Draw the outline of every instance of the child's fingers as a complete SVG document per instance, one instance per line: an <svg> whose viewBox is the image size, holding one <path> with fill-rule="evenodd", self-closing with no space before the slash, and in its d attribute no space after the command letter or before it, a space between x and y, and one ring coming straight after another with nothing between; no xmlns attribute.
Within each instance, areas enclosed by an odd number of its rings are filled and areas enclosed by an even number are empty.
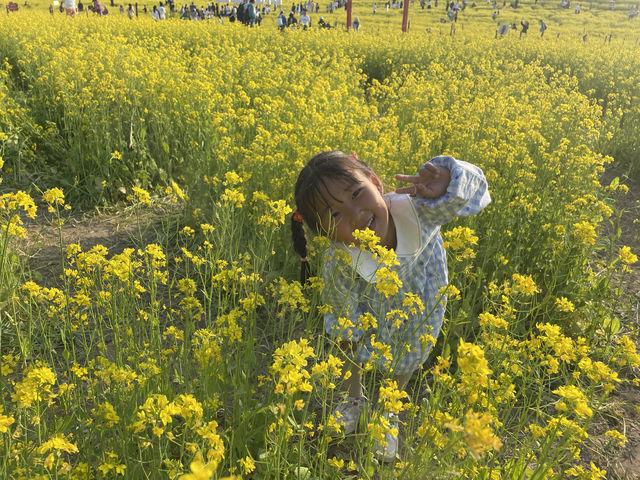
<svg viewBox="0 0 640 480"><path fill-rule="evenodd" d="M397 180L404 182L417 183L423 180L423 178L419 175L407 175L397 174L393 177Z"/></svg>
<svg viewBox="0 0 640 480"><path fill-rule="evenodd" d="M405 187L403 187L395 189L395 193L400 194L408 194L413 195L417 193L418 192L417 187L418 184L413 184L413 185Z"/></svg>
<svg viewBox="0 0 640 480"><path fill-rule="evenodd" d="M397 180L405 182L416 183L422 182L426 179L430 179L437 178L440 174L440 168L430 163L426 163L420 167L418 175L409 175L397 174L393 177Z"/></svg>
<svg viewBox="0 0 640 480"><path fill-rule="evenodd" d="M433 198L437 195L431 185L422 183L416 183L411 186L399 188L395 190L395 193L400 194L408 194L412 196L419 194L427 198Z"/></svg>
<svg viewBox="0 0 640 480"><path fill-rule="evenodd" d="M438 196L438 195L431 185L427 184L417 184L417 193L421 195L426 198L434 198Z"/></svg>
<svg viewBox="0 0 640 480"><path fill-rule="evenodd" d="M426 163L419 169L419 175L408 175L396 174L394 179L404 182L412 183L414 185L398 188L394 191L399 194L408 194L413 195L420 194L426 197L433 197L434 193L432 188L429 184L429 182L437 179L440 175L440 168L430 163Z"/></svg>
<svg viewBox="0 0 640 480"><path fill-rule="evenodd" d="M439 176L440 171L439 168L431 163L427 163L420 167L419 173L421 177L435 177Z"/></svg>

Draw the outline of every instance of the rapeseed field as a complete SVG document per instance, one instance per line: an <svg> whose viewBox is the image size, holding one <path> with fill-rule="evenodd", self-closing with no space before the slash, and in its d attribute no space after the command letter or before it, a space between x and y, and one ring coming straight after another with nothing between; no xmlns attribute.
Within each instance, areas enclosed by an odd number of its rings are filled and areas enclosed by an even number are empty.
<svg viewBox="0 0 640 480"><path fill-rule="evenodd" d="M171 17L158 23L145 14L131 20L113 8L108 16L50 14L42 1L0 17L0 443L0 477L16 479L223 479L367 479L371 478L570 479L614 478L606 471L627 442L624 424L611 410L609 400L619 388L638 387L637 326L628 320L631 308L621 288L637 267L637 250L619 243L617 199L628 191L623 177L639 178L640 23L628 15L627 5L583 2L581 14L544 0L468 6L449 22L442 3L429 9L411 3L409 32L400 33L401 10L359 1L353 3L361 30L345 32L345 10L312 14L312 28L277 30L273 13L257 29L215 20L193 22ZM344 435L332 414L346 366L333 342L322 334L322 279L316 276L303 285L296 281L299 262L292 250L288 225L297 174L311 156L328 148L356 153L379 173L387 189L396 188L395 173L412 173L430 157L446 153L482 167L494 201L479 215L454 221L443 229L450 276L445 324L431 356L403 392L374 361L364 366L365 383L382 387L356 434ZM106 205L133 212L142 227L151 209L164 208L167 212L151 243L141 233L123 250L58 241L60 262L54 278L38 278L21 255L36 223L49 223L60 232L70 212ZM390 430L382 408L400 414L402 446L395 462L379 463L371 447ZM310 265L317 276L326 242L313 238ZM621 173L613 181L602 182L605 167ZM336 28L317 28L320 15ZM531 29L521 37L521 21L527 19ZM540 18L549 26L543 36L537 27ZM510 26L504 35L498 33L500 22ZM598 423L597 443L589 429Z"/></svg>

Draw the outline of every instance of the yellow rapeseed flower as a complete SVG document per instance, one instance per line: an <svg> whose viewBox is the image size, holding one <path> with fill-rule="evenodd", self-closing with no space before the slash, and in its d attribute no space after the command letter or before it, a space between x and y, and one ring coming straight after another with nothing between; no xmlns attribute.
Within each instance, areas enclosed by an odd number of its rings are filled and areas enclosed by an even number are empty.
<svg viewBox="0 0 640 480"><path fill-rule="evenodd" d="M379 392L379 402L384 403L384 410L387 411L398 413L409 407L401 401L408 396L407 392L398 389L398 385L395 381L387 379L380 387Z"/></svg>
<svg viewBox="0 0 640 480"><path fill-rule="evenodd" d="M245 201L245 195L238 190L234 189L228 189L228 187L220 197L223 201L225 205L230 206L234 206L237 208L241 208Z"/></svg>
<svg viewBox="0 0 640 480"><path fill-rule="evenodd" d="M559 297L561 298L556 298L555 302L558 309L559 310L563 312L573 312L575 309L574 304L565 297Z"/></svg>
<svg viewBox="0 0 640 480"><path fill-rule="evenodd" d="M142 188L138 187L133 187L132 189L137 200L140 203L148 205L151 205L151 200L149 192ZM129 197L129 199L133 199L134 197Z"/></svg>
<svg viewBox="0 0 640 480"><path fill-rule="evenodd" d="M597 236L596 231L594 225L586 221L576 222L573 226L574 228L573 233L586 247L594 245Z"/></svg>
<svg viewBox="0 0 640 480"><path fill-rule="evenodd" d="M599 479L606 479L606 470L601 470L592 462L591 461L588 469L580 465L569 468L564 471L565 478L571 478L576 477L580 479L596 480Z"/></svg>
<svg viewBox="0 0 640 480"><path fill-rule="evenodd" d="M620 261L627 265L630 265L635 263L638 261L638 257L634 254L631 251L630 247L626 246L622 246L619 250L619 255Z"/></svg>
<svg viewBox="0 0 640 480"><path fill-rule="evenodd" d="M480 325L482 326L489 325L495 328L508 330L508 323L502 318L486 312L478 315Z"/></svg>
<svg viewBox="0 0 640 480"><path fill-rule="evenodd" d="M278 226L284 224L286 220L288 214L292 212L292 210L287 203L283 200L279 200L275 201L269 201L268 204L269 211L258 219L258 224L263 225L267 225Z"/></svg>
<svg viewBox="0 0 640 480"><path fill-rule="evenodd" d="M250 456L248 456L238 461L245 475L249 475L251 473L255 470L255 464L253 460Z"/></svg>
<svg viewBox="0 0 640 480"><path fill-rule="evenodd" d="M38 453L43 454L51 450L58 451L63 451L67 453L78 453L79 451L76 445L67 440L64 434L59 434L52 437L47 441L42 444L38 449Z"/></svg>
<svg viewBox="0 0 640 480"><path fill-rule="evenodd" d="M466 259L475 258L475 253L471 246L477 244L478 238L473 230L467 227L458 226L444 233L444 237L443 248L450 250L456 254L456 256L459 260Z"/></svg>
<svg viewBox="0 0 640 480"><path fill-rule="evenodd" d="M587 398L581 389L574 385L567 385L559 387L552 392L556 394L563 399L556 403L556 409L563 412L567 412L572 411L580 417L584 418L591 417L593 413L592 409L588 405Z"/></svg>
<svg viewBox="0 0 640 480"><path fill-rule="evenodd" d="M488 384L488 377L492 374L492 370L488 368L488 363L484 355L484 351L480 346L465 342L461 338L458 348L458 366L462 374L462 381L468 388L480 386L486 387Z"/></svg>
<svg viewBox="0 0 640 480"><path fill-rule="evenodd" d="M16 402L21 407L30 407L36 402L42 400L52 398L54 395L52 388L56 381L56 374L47 366L36 366L26 370L26 374L20 382L16 383L14 387L15 392L12 396L12 401Z"/></svg>
<svg viewBox="0 0 640 480"><path fill-rule="evenodd" d="M225 173L225 180L223 183L224 185L233 186L237 185L243 182L243 178L234 171L230 171Z"/></svg>
<svg viewBox="0 0 640 480"><path fill-rule="evenodd" d="M352 235L356 239L361 250L365 250L367 249L372 251L380 242L380 237L376 236L375 232L367 228L363 230L356 229Z"/></svg>
<svg viewBox="0 0 640 480"><path fill-rule="evenodd" d="M540 292L535 283L530 275L521 275L517 273L513 273L512 277L514 284L514 289L518 292L529 296L534 294Z"/></svg>
<svg viewBox="0 0 640 480"><path fill-rule="evenodd" d="M8 427L13 424L15 420L12 416L8 416L3 414L3 408L1 404L0 406L0 433L5 433L8 431Z"/></svg>
<svg viewBox="0 0 640 480"><path fill-rule="evenodd" d="M178 476L178 480L210 480L215 472L217 465L213 462L205 463L200 453L198 453L190 465L191 473L184 474L179 477Z"/></svg>
<svg viewBox="0 0 640 480"><path fill-rule="evenodd" d="M487 412L480 414L471 410L464 416L464 438L470 453L473 457L478 458L482 456L485 452L492 450L498 450L502 447L502 443L499 438L494 435L491 425L494 421L493 417Z"/></svg>
<svg viewBox="0 0 640 480"><path fill-rule="evenodd" d="M92 411L95 415L102 417L106 422L109 427L111 427L119 423L120 419L115 410L112 404L108 402L100 403L97 408Z"/></svg>
<svg viewBox="0 0 640 480"><path fill-rule="evenodd" d="M605 436L609 437L615 440L616 440L617 445L619 448L623 448L628 441L627 437L618 431L616 430L610 430L605 432Z"/></svg>
<svg viewBox="0 0 640 480"><path fill-rule="evenodd" d="M52 188L45 191L42 196L42 199L46 202L50 204L64 205L64 194L62 190L58 188Z"/></svg>
<svg viewBox="0 0 640 480"><path fill-rule="evenodd" d="M274 360L269 369L276 380L276 392L285 393L290 396L297 391L308 392L312 391L312 386L309 382L310 375L306 368L308 359L315 356L314 350L309 344L308 340L303 338L298 341L293 340L284 344L275 351L273 355Z"/></svg>
<svg viewBox="0 0 640 480"><path fill-rule="evenodd" d="M402 286L402 282L398 276L397 272L393 271L386 267L380 267L376 273L376 288L379 292L383 293L386 298L396 295Z"/></svg>

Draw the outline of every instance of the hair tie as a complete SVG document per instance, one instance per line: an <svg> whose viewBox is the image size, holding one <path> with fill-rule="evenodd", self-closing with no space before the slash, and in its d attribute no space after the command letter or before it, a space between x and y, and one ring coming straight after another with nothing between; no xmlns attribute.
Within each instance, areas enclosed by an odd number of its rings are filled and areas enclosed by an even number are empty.
<svg viewBox="0 0 640 480"><path fill-rule="evenodd" d="M351 153L350 156L357 160L359 160L359 158L357 154L355 153Z"/></svg>
<svg viewBox="0 0 640 480"><path fill-rule="evenodd" d="M302 216L298 210L296 210L293 214L293 220L299 223L303 223L304 221Z"/></svg>

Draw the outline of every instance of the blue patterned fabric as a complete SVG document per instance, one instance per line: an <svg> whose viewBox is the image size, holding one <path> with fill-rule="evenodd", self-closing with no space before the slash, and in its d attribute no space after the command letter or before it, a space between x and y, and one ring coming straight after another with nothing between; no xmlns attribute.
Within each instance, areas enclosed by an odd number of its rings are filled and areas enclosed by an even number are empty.
<svg viewBox="0 0 640 480"><path fill-rule="evenodd" d="M451 180L445 195L435 199L391 193L385 195L396 229L398 243L396 253L400 265L392 266L402 283L397 294L388 298L376 289L376 271L380 266L370 252L332 241L323 268L325 287L322 300L332 310L325 314L325 330L334 339L350 340L359 343L353 359L362 363L371 361L390 370L396 375L410 374L425 361L433 345L431 338L437 339L444 319L448 279L446 253L440 233L440 226L459 216L471 215L479 212L491 202L485 177L478 167L449 156L438 156L429 161L435 165L450 170ZM407 304L408 293L419 297L426 309L421 313ZM377 327L363 328L361 315L370 312L377 320Z"/></svg>

